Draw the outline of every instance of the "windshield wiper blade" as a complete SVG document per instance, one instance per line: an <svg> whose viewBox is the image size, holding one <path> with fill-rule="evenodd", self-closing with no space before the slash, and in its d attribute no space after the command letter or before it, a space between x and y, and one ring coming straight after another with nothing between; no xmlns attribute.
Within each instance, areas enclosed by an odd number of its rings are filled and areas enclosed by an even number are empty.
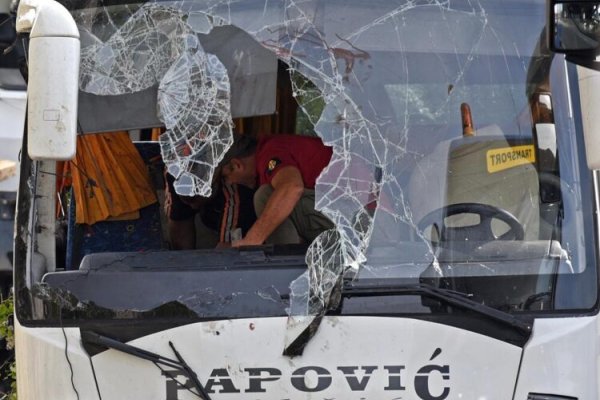
<svg viewBox="0 0 600 400"><path fill-rule="evenodd" d="M117 350L130 355L147 360L151 362L165 366L181 372L189 378L198 392L193 394L204 400L211 400L205 389L199 380L197 375L185 361L180 354L175 348L172 342L169 341L169 345L176 356L177 360L173 360L155 353L106 337L91 331L82 331L81 336L82 342L96 345Z"/></svg>
<svg viewBox="0 0 600 400"><path fill-rule="evenodd" d="M357 284L346 284L342 291L342 296L346 298L355 297L387 296L400 295L415 295L426 296L440 300L448 304L476 312L489 318L507 325L516 329L522 333L527 335L531 334L532 328L531 324L503 311L488 306L477 302L470 299L468 294L423 284L405 285Z"/></svg>

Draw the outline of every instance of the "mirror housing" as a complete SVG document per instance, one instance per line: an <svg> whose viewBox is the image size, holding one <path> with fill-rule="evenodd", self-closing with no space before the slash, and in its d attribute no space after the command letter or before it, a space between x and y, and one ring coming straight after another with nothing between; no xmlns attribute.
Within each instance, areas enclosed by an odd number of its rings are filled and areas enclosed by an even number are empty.
<svg viewBox="0 0 600 400"><path fill-rule="evenodd" d="M600 54L600 0L593 1L579 0L547 0L548 15L546 30L548 47L553 53L565 53L565 59L578 65L577 72L581 110L587 166L592 170L600 170L600 115L597 111L600 107L600 92L596 89L600 84L600 61L595 60Z"/></svg>
<svg viewBox="0 0 600 400"><path fill-rule="evenodd" d="M74 158L76 147L78 91L80 52L80 45L78 28L69 12L55 0L21 0L17 14L17 33L29 33L28 66L28 106L27 119L28 153L31 158L37 160L68 160Z"/></svg>
<svg viewBox="0 0 600 400"><path fill-rule="evenodd" d="M552 52L565 54L568 61L591 69L600 70L600 62L596 61L596 57L600 54L600 0L593 1L587 0L547 0L547 41L548 47Z"/></svg>
<svg viewBox="0 0 600 400"><path fill-rule="evenodd" d="M549 13L548 28L549 47L552 51L562 53L579 53L593 55L597 55L600 51L600 1L581 1L559 0L553 0L549 2Z"/></svg>

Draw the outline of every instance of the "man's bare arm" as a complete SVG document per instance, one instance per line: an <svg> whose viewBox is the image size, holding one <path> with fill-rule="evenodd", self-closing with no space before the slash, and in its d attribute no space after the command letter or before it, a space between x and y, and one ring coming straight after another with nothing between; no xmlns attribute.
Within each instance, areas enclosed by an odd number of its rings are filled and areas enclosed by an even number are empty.
<svg viewBox="0 0 600 400"><path fill-rule="evenodd" d="M279 170L272 180L271 185L273 188L273 192L269 198L263 212L242 240L232 243L233 247L253 245L261 245L278 226L290 215L303 193L304 189L304 185L300 171L295 166L287 166Z"/></svg>

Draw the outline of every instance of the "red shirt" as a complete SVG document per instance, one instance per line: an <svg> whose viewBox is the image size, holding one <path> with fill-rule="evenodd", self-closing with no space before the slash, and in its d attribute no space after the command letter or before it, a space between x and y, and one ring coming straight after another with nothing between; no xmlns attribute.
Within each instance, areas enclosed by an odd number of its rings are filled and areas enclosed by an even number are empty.
<svg viewBox="0 0 600 400"><path fill-rule="evenodd" d="M332 156L332 151L331 147L325 146L320 138L295 135L274 135L265 138L259 142L256 154L256 166L260 185L269 184L278 171L285 166L295 166L300 172L304 183L304 187L308 189L314 189L316 180L322 171L329 163Z"/></svg>

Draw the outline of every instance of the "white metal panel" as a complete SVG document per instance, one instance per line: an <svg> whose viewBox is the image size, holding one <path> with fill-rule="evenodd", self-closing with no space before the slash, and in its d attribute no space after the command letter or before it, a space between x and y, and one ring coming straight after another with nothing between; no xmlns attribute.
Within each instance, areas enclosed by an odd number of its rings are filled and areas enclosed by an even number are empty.
<svg viewBox="0 0 600 400"><path fill-rule="evenodd" d="M526 399L528 393L543 393L570 396L583 400L600 399L600 387L598 363L600 358L598 321L598 317L579 317L573 318L539 319L534 322L534 333L524 350L522 365L516 392L514 399Z"/></svg>
<svg viewBox="0 0 600 400"><path fill-rule="evenodd" d="M98 399L93 379L90 362L87 355L81 346L78 328L65 328L64 332L59 328L27 328L20 325L15 318L15 332L16 346L18 395L20 399L55 400ZM79 394L79 398L75 392L71 383L71 367L72 367L74 384ZM68 343L68 360L64 349Z"/></svg>
<svg viewBox="0 0 600 400"><path fill-rule="evenodd" d="M213 399L350 399L356 398L375 400L398 398L411 399L428 398L423 395L426 385L432 398L505 400L512 397L521 353L521 348L481 335L444 325L411 319L363 317L327 317L301 357L290 358L282 356L285 332L286 318L232 320L188 325L152 335L130 342L136 346L169 357L175 357L167 342L171 340L183 357L198 374L201 382L207 386L211 373L215 380ZM168 380L153 363L111 350L93 357L95 367L103 398L118 399L132 398L165 400ZM264 373L262 377L275 378L261 383L264 393L248 392L251 386L248 368L273 368L281 372L280 376ZM177 399L195 399L194 395L183 389L177 392ZM230 382L238 393L223 393L223 387ZM340 367L356 367L355 375L344 374ZM425 373L423 368L430 365L440 369ZM315 390L308 392L299 389L302 385ZM398 374L384 367L397 367ZM218 372L227 374L219 378L214 378ZM309 372L303 372L302 367L310 367ZM356 385L361 383L365 387L358 390ZM371 374L366 373L366 367L371 367ZM351 382L355 383L355 390L351 390ZM384 390L393 386L397 390Z"/></svg>

